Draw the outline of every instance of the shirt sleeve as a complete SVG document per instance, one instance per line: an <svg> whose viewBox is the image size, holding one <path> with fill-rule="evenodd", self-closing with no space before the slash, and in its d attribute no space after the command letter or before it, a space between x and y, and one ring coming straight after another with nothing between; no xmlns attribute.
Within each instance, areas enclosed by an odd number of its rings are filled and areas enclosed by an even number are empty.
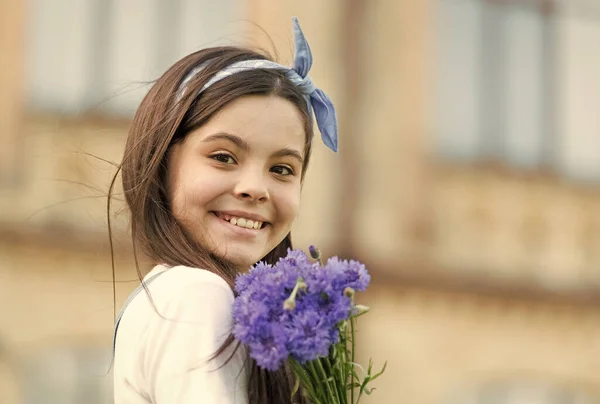
<svg viewBox="0 0 600 404"><path fill-rule="evenodd" d="M232 307L234 299L231 289L225 284L203 281L197 281L174 293L163 307L157 307L158 312L150 323L149 327L143 338L144 348L142 370L148 386L150 398L154 404L189 404L194 403L213 404L244 404L248 402L246 389L245 350L241 345L236 351L237 343L235 341L215 359L210 359L218 350L232 331Z"/></svg>

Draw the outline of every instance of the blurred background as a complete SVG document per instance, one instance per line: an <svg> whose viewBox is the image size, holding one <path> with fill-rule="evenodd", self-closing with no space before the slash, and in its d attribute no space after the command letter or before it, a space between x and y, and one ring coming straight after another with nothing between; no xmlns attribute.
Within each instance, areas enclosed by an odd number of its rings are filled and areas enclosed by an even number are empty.
<svg viewBox="0 0 600 404"><path fill-rule="evenodd" d="M372 309L359 323L360 363L372 357L377 367L388 361L388 368L364 403L457 404L600 404L600 0L303 0L0 0L0 404L112 403L110 364L114 306L106 204L107 187L121 156L130 120L152 81L181 56L201 48L221 44L259 46L277 55L282 64L292 61L291 16L298 15L316 60L310 76L336 102L340 125L340 151L336 156L318 142L305 185L301 214L294 232L297 248L315 244L326 254L357 258L367 264L374 281L360 300ZM127 234L127 214L118 195L111 211L115 243L117 311L138 283Z"/></svg>

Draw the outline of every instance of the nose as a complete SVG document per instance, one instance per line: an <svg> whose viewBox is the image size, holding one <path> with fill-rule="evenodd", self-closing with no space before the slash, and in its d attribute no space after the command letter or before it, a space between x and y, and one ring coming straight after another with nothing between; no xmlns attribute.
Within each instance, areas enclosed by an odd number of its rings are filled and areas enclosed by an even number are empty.
<svg viewBox="0 0 600 404"><path fill-rule="evenodd" d="M240 174L240 176L234 191L237 198L253 202L263 202L269 200L270 198L267 181L267 179L261 169L247 168Z"/></svg>

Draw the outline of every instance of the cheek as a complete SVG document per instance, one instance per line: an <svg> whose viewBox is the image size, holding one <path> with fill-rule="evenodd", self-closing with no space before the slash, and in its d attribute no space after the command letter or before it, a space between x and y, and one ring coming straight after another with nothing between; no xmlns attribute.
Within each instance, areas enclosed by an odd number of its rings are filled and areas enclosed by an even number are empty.
<svg viewBox="0 0 600 404"><path fill-rule="evenodd" d="M216 179L209 176L199 174L191 177L185 182L181 182L175 194L175 199L178 203L181 213L189 215L200 213L197 211L208 209L212 201L217 198L229 189L227 182L223 179Z"/></svg>
<svg viewBox="0 0 600 404"><path fill-rule="evenodd" d="M178 187L171 188L169 194L171 212L176 219L181 220L186 220L186 213L185 209L186 203L186 196L179 185Z"/></svg>
<svg viewBox="0 0 600 404"><path fill-rule="evenodd" d="M300 205L300 186L291 190L287 190L281 193L278 199L278 209L280 213L283 225L285 222L285 226L290 228L297 217Z"/></svg>
<svg viewBox="0 0 600 404"><path fill-rule="evenodd" d="M171 212L177 219L184 219L184 209L186 197L184 190L184 187L186 179L185 170L186 166L181 143L174 146L169 153L167 163L167 171L166 190Z"/></svg>
<svg viewBox="0 0 600 404"><path fill-rule="evenodd" d="M205 180L210 177L203 175L200 169L188 169L185 167L179 171L177 176L174 177L170 183L172 185L169 189L169 195L171 203L171 210L175 217L183 221L196 220L199 213L198 209L203 207L209 200L212 194L216 192L216 188L219 184Z"/></svg>
<svg viewBox="0 0 600 404"><path fill-rule="evenodd" d="M169 165L166 185L167 197L171 212L176 218L180 216L181 208L183 205L183 196L180 190L180 184L178 172L176 171L174 167L170 166Z"/></svg>

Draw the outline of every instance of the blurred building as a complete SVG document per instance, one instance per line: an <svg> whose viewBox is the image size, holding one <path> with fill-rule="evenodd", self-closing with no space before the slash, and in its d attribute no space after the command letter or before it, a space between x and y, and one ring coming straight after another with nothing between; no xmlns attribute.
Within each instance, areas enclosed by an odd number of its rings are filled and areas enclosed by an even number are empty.
<svg viewBox="0 0 600 404"><path fill-rule="evenodd" d="M260 0L122 0L0 0L0 303L0 404L102 403L111 403L110 353L114 305L106 210L107 187L120 157L131 117L151 82L174 61L193 50L222 43L249 44L277 50L283 64L292 59L291 15L299 16L316 60L311 75L338 105L340 125L340 154L334 155L318 142L306 182L301 213L295 233L297 247L318 244L326 255L339 254L366 262L374 282L362 300L372 310L359 324L360 363L372 356L376 367L388 360L388 368L365 403L456 404L586 404L600 402L600 113L600 2L589 0L401 0L303 2ZM118 196L111 212L116 245L117 310L138 280L127 241L127 214Z"/></svg>

